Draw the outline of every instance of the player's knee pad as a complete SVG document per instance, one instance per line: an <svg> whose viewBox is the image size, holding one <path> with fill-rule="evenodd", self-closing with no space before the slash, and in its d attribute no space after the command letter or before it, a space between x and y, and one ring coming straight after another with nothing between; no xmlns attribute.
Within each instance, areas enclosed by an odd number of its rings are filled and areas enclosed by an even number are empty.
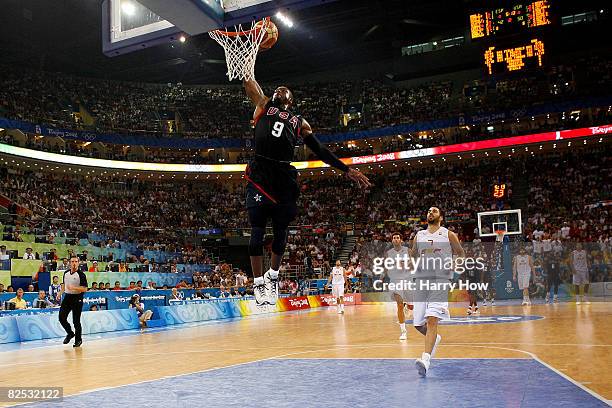
<svg viewBox="0 0 612 408"><path fill-rule="evenodd" d="M287 236L287 232L286 228L281 230L274 230L273 235L272 249L273 253L282 256L285 252Z"/></svg>
<svg viewBox="0 0 612 408"><path fill-rule="evenodd" d="M263 251L265 232L265 228L257 227L253 227L251 230L251 234L249 246L249 256L263 256Z"/></svg>

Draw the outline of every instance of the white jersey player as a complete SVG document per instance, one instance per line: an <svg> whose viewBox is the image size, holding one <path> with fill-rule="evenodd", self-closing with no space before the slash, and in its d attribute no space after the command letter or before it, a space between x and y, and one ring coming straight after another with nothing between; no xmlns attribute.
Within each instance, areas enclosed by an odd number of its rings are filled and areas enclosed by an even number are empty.
<svg viewBox="0 0 612 408"><path fill-rule="evenodd" d="M402 237L400 233L394 233L392 236L392 243L393 247L388 250L385 254L385 258L393 260L393 267L385 270L385 272L390 282L397 284L404 280L412 280L408 263L409 261L409 252L408 248L402 245ZM408 291L394 291L392 294L393 300L396 301L398 322L400 326L400 340L407 340L407 332L405 324L406 317L406 313L405 309L413 307L409 303L412 297L410 296Z"/></svg>
<svg viewBox="0 0 612 408"><path fill-rule="evenodd" d="M532 257L527 254L525 247L520 247L519 254L514 257L513 268L513 280L517 282L519 288L523 293L523 298L522 305L530 305L529 291L529 287L534 267Z"/></svg>
<svg viewBox="0 0 612 408"><path fill-rule="evenodd" d="M418 266L416 270L416 289L414 299L413 322L414 327L425 336L425 349L421 358L416 360L416 368L421 376L425 376L429 368L437 347L441 340L441 336L437 332L439 320L450 318L448 307L448 290L421 289L421 283L448 284L453 272L453 254L460 258L465 258L465 253L456 234L441 225L444 216L438 207L432 207L428 210L427 217L428 228L417 233L413 240L410 252L413 258L417 258Z"/></svg>
<svg viewBox="0 0 612 408"><path fill-rule="evenodd" d="M344 306L343 302L345 283L345 273L344 269L341 265L340 260L337 260L328 279L327 285L329 286L330 282L332 287L332 295L336 298L337 302L337 311L340 315L344 313Z"/></svg>
<svg viewBox="0 0 612 408"><path fill-rule="evenodd" d="M582 303L590 303L586 298L589 288L589 269L587 252L582 247L582 243L576 243L576 249L571 254L571 268L573 276L572 282L575 287L576 304L580 304L579 295L582 295ZM582 286L582 292L580 291Z"/></svg>

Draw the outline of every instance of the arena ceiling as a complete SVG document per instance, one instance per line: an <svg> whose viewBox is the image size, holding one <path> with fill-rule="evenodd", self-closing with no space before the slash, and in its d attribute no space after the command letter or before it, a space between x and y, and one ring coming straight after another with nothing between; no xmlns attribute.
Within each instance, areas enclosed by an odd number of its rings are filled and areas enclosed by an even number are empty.
<svg viewBox="0 0 612 408"><path fill-rule="evenodd" d="M221 48L205 34L189 39L185 44L163 45L124 56L109 58L103 55L101 49L101 0L3 0L0 21L0 61L14 66L65 72L77 75L146 82L225 83L225 65ZM348 64L352 65L398 58L402 46L445 38L449 35L465 34L468 10L482 5L482 1L469 0L457 1L425 0L340 0L334 3L296 12L291 16L297 24L294 29L281 28L281 40L272 51L262 54L258 61L258 77L263 80L277 80L286 75L298 75L342 68ZM581 8L587 3L606 3L601 1L586 0L580 3ZM575 2L559 2L559 7L567 8Z"/></svg>

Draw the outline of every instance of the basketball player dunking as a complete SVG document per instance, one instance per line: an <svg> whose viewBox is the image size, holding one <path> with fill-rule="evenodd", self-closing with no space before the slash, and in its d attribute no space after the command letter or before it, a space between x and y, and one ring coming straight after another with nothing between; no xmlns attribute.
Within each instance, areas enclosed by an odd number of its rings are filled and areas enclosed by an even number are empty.
<svg viewBox="0 0 612 408"><path fill-rule="evenodd" d="M297 207L296 203L299 193L296 168L290 164L294 158L294 148L302 142L312 150L320 160L344 173L361 187L371 187L369 179L358 170L347 166L317 140L310 125L306 120L290 111L293 101L292 91L282 85L274 91L272 98L266 96L257 82L253 79L243 82L248 97L256 107L253 118L255 130L254 143L255 156L247 167L245 178L248 182L246 190L246 203L251 229L249 251L254 280L253 287L257 305L275 304L278 297L278 277L280 265L286 247L287 228L297 215ZM263 247L266 225L271 218L273 229L271 267L263 276Z"/></svg>
<svg viewBox="0 0 612 408"><path fill-rule="evenodd" d="M407 340L407 332L405 324L406 318L406 307L412 300L412 296L410 296L409 291L396 291L392 293L393 299L396 302L398 322L400 326L400 340ZM403 260L409 258L409 252L408 248L402 245L402 237L400 233L393 233L392 238L392 247L385 253L385 258L394 260L398 259ZM386 274L391 282L396 283L400 282L400 280L407 280L412 278L408 265L404 265L402 260L399 265L395 261L392 268L386 269Z"/></svg>
<svg viewBox="0 0 612 408"><path fill-rule="evenodd" d="M460 258L465 258L465 253L456 234L441 225L443 215L438 207L431 207L428 211L427 217L428 229L418 231L412 242L410 253L413 258L420 258L415 277L417 291L414 298L413 324L418 331L425 336L425 349L421 358L416 360L416 368L421 376L425 376L429 368L437 347L441 340L441 336L437 334L438 322L443 319L450 319L448 307L448 292L444 290L418 290L421 286L420 282L439 283L448 283L454 271L445 268L445 264L452 263L453 254Z"/></svg>

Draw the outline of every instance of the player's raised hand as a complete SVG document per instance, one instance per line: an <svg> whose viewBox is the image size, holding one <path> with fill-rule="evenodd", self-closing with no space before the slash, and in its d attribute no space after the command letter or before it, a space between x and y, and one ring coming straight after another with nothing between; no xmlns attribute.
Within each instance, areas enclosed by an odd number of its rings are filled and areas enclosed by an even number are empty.
<svg viewBox="0 0 612 408"><path fill-rule="evenodd" d="M353 168L350 168L348 172L346 173L347 177L357 183L361 188L371 187L372 185L367 176L366 176L357 169Z"/></svg>

